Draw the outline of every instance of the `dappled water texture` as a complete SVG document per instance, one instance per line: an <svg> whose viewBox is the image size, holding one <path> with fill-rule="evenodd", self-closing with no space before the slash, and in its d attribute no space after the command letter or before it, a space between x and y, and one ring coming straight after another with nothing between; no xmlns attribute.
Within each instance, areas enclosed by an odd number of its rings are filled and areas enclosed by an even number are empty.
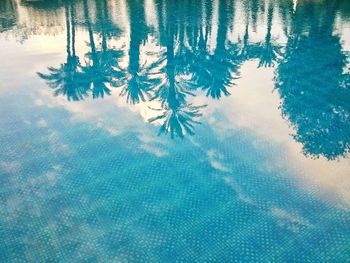
<svg viewBox="0 0 350 263"><path fill-rule="evenodd" d="M0 262L350 262L350 0L102 0L30 0L0 0Z"/></svg>

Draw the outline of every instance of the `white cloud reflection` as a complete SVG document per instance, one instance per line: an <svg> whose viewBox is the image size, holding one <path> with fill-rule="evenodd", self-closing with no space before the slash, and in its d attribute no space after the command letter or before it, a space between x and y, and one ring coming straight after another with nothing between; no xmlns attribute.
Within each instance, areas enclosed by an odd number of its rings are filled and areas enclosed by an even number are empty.
<svg viewBox="0 0 350 263"><path fill-rule="evenodd" d="M258 139L266 148L277 147L283 155L281 156L275 155L262 165L264 169L280 171L284 171L284 174L292 174L294 179L298 181L301 187L306 191L315 191L315 186L321 196L330 201L336 201L341 206L350 207L350 159L344 157L337 160L328 160L323 157L316 159L312 159L305 156L302 152L302 145L294 140L292 135L294 131L290 126L287 121L282 118L279 107L280 103L280 99L276 90L274 93L273 69L265 68L261 68L257 69L257 61L248 61L241 67L241 78L237 81L237 85L231 90L232 95L219 101L211 101L204 114L207 118L208 122L219 138L223 139L227 136L231 136L232 131L236 131L246 133ZM205 97L197 98L197 102L209 102ZM219 119L214 116L218 114L224 117Z"/></svg>
<svg viewBox="0 0 350 263"><path fill-rule="evenodd" d="M257 68L257 61L248 61L241 68L241 78L237 81L237 85L231 89L232 95L219 101L208 100L205 96L195 98L198 105L209 103L204 114L204 118L211 126L220 139L231 135L233 131L248 133L262 143L266 148L273 147L279 148L283 155L272 158L263 164L263 169L280 170L285 170L287 174L293 174L305 190L316 187L320 190L320 194L329 200L336 200L345 205L350 206L350 160L345 158L334 161L329 161L322 157L315 160L302 155L302 145L294 140L291 135L295 132L282 117L279 109L280 99L278 93L274 91L273 68ZM144 123L150 118L158 114L149 108L160 108L157 102L142 103L135 105L130 105L125 102L125 98L119 96L119 91L113 91L112 95L100 100L94 100L88 99L82 102L68 102L64 97L53 97L51 90L44 87L33 103L38 106L59 107L63 108L71 114L71 122L88 122L97 127L104 130L112 136L117 136L126 131L131 130L137 131L142 142L140 149L162 157L168 153L162 145L162 139L154 135L154 129L150 130L150 125ZM61 29L55 17L51 30L58 30L53 37L42 32L29 38L24 45L12 40L0 41L0 49L7 51L2 53L2 63L6 69L0 71L0 76L5 83L12 83L11 87L8 85L1 89L6 90L16 87L23 88L31 81L30 85L42 86L33 76L37 72L45 72L48 65L58 65L65 60L65 33ZM112 13L114 23L124 30L119 40L113 39L113 46L124 47L127 53L129 46L130 23L127 7L125 0L110 1L110 9L119 11ZM239 11L233 23L234 31L228 33L229 41L235 41L244 37L243 6L238 6ZM213 6L212 26L210 34L209 48L212 53L215 51L217 35L219 14L219 1L215 0ZM229 165L225 163L218 151L207 152L209 161L212 167L223 172L230 172ZM149 37L140 50L140 62L153 62L152 58L145 53L150 50L158 49L155 37ZM88 51L87 35L84 30L77 30L76 43L78 54L82 59ZM158 21L155 10L154 0L146 0L146 5L152 12L145 12L147 24L158 30ZM259 42L265 36L266 25L259 24L258 29L249 29L250 41ZM278 17L274 15L273 35L280 43L286 41L282 36L282 29ZM22 17L19 22L31 25L32 21L28 12L21 11ZM122 58L122 67L126 67L128 63L128 55ZM349 44L348 38L344 32L342 39L348 49ZM58 135L52 132L49 138L54 144ZM200 138L195 137L192 143L200 145ZM20 78L15 77L15 72L24 73ZM40 120L37 124L41 127L45 127L45 123ZM341 31L348 32L349 27L345 26ZM215 118L217 113L225 118L219 119ZM63 151L68 151L63 144ZM51 22L45 18L45 23ZM155 146L154 142L160 145ZM204 6L200 7L205 10Z"/></svg>

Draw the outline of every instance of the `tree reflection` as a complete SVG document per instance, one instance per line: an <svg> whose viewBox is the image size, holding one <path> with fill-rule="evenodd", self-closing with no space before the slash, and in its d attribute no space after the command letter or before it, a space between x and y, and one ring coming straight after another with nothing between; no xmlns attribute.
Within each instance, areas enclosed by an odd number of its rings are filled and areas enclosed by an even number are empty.
<svg viewBox="0 0 350 263"><path fill-rule="evenodd" d="M331 160L348 153L350 147L349 94L350 89L347 56L342 48L341 40L334 30L337 19L349 17L349 3L344 0L301 1L294 7L292 1L216 0L178 1L154 0L155 11L152 15L156 25L149 28L148 14L143 0L125 1L127 16L124 28L116 25L115 18L109 8L113 3L107 0L89 0L75 1L53 1L57 4L33 3L31 8L52 10L63 4L67 33L67 60L57 68L50 67L48 74L38 73L55 91L55 95L62 95L71 101L81 100L89 96L96 99L112 94L114 89L131 104L144 103L158 113L149 121L161 125L160 133L168 133L172 137L183 137L187 134L194 134L195 125L199 123L203 106L193 104L194 97L204 95L202 100L220 99L234 93L234 85L239 75L241 65L250 60L258 61L258 67L274 67L276 88L280 95L282 116L288 120L295 131L294 139L303 144L305 154L314 157L323 156ZM76 53L75 37L76 28L81 28L88 38L88 52L82 48ZM0 9L15 14L16 5L12 0L1 1ZM1 21L2 28L9 28L17 21ZM114 43L120 40L126 45L125 50L115 48ZM282 26L277 22L281 19ZM287 40L280 40L281 36Z"/></svg>
<svg viewBox="0 0 350 263"><path fill-rule="evenodd" d="M183 138L185 134L194 135L194 124L201 124L196 119L202 116L200 112L201 107L202 108L207 105L195 106L190 103L184 104L178 104L175 99L174 103L165 103L162 109L153 109L161 112L161 114L155 117L149 119L150 122L154 122L159 120L162 121L161 127L158 134L169 133L172 139L176 136ZM169 97L169 102L172 101L172 97Z"/></svg>
<svg viewBox="0 0 350 263"><path fill-rule="evenodd" d="M210 60L210 65L207 65L209 71L209 77L208 75L209 82L203 87L206 91L206 95L211 97L215 99L220 99L222 95L226 96L230 95L229 88L232 87L236 78L239 64L236 47L232 46L227 48L227 35L229 24L232 23L230 15L232 13L231 7L232 1L221 1L219 4L219 22L217 38L217 46L213 55Z"/></svg>
<svg viewBox="0 0 350 263"><path fill-rule="evenodd" d="M118 65L118 60L124 55L122 51L109 46L108 42L114 37L118 37L121 31L110 19L106 0L101 0L103 1L96 0L97 21L95 27L97 32L99 32L101 36L101 48L97 49L94 38L94 35L90 19L88 5L86 0L84 0L84 14L89 34L90 45L91 51L86 54L87 61L85 67L82 68L86 76L87 83L92 91L93 98L102 98L106 95L111 95L110 87L115 86L118 80L124 76L124 75Z"/></svg>
<svg viewBox="0 0 350 263"><path fill-rule="evenodd" d="M268 6L267 23L267 32L264 43L261 45L261 49L259 57L259 67L269 67L274 66L277 60L282 54L280 45L272 43L272 33L271 35L273 17L274 9L272 2L270 2Z"/></svg>
<svg viewBox="0 0 350 263"><path fill-rule="evenodd" d="M0 2L0 33L9 29L15 26L17 17L17 5L14 1L10 0L3 0L1 1Z"/></svg>
<svg viewBox="0 0 350 263"><path fill-rule="evenodd" d="M184 29L170 21L171 17L169 14L163 34L167 37L166 42L166 51L164 54L166 57L166 63L165 68L158 72L161 77L164 72L164 78L156 88L152 100L159 100L162 109L153 109L161 112L161 114L149 120L150 122L161 121L161 126L158 134L166 133L165 134L169 133L172 139L176 136L183 138L185 134L194 135L194 125L199 123L196 119L201 116L202 116L199 109L206 106L195 106L191 103L187 103L187 95L195 95L190 92L191 87L190 86L191 79L183 79L180 81L176 79L177 74L180 78L185 73L187 65L184 64L183 54L181 51L176 57L175 50L175 35L178 35L175 29L182 30ZM174 9L173 3L168 3L168 12ZM180 64L176 62L181 61ZM182 65L180 69L179 65Z"/></svg>
<svg viewBox="0 0 350 263"><path fill-rule="evenodd" d="M296 130L295 139L303 144L304 153L315 157L324 156L330 160L348 153L350 146L350 104L349 73L344 74L343 70L346 65L346 57L342 50L339 37L333 34L332 28L335 21L337 2L326 1L326 7L305 3L300 13L297 12L292 25L293 34L289 37L286 50L286 54L277 71L277 87L281 95L282 101L281 107L283 115L288 119ZM303 25L306 11L312 15L307 23ZM308 34L303 34L304 26L310 27ZM325 13L322 8L330 11Z"/></svg>
<svg viewBox="0 0 350 263"><path fill-rule="evenodd" d="M80 66L79 59L76 55L75 46L75 26L73 6L66 3L65 6L65 13L66 27L67 37L66 36L67 45L66 46L67 58L65 63L61 64L59 68L49 67L49 74L37 73L40 77L47 81L48 85L55 90L55 96L61 95L65 96L69 100L77 101L83 99L86 95L87 90L83 82L83 75L80 70Z"/></svg>
<svg viewBox="0 0 350 263"><path fill-rule="evenodd" d="M145 68L144 65L140 65L140 50L142 43L146 42L147 34L147 30L145 21L143 5L142 1L129 1L128 3L130 19L130 46L128 55L129 57L129 65L126 71L124 78L119 81L119 85L121 86L122 90L120 94L126 97L127 102L131 104L135 104L146 101L147 98L149 98L149 92L152 88L152 80L148 74L149 68Z"/></svg>
<svg viewBox="0 0 350 263"><path fill-rule="evenodd" d="M110 86L114 84L114 79L118 79L122 75L116 66L118 58L122 55L122 52L114 49L109 49L107 45L107 36L106 32L102 31L102 49L97 51L91 20L90 21L89 9L87 0L83 0L84 8L84 16L86 25L88 30L90 51L85 56L87 59L86 64L82 69L84 75L85 83L87 89L92 91L92 95L94 99L98 98L102 98L106 95L111 95ZM101 15L102 16L106 13L105 9ZM104 9L108 8L107 7L105 2ZM109 18L104 17L105 21Z"/></svg>

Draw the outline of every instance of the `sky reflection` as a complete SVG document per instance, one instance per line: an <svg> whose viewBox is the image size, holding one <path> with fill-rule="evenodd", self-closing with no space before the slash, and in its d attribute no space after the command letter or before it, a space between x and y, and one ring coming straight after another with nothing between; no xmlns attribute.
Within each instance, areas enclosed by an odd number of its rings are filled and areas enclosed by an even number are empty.
<svg viewBox="0 0 350 263"><path fill-rule="evenodd" d="M169 258L192 262L198 260L199 250L203 260L212 259L223 263L239 254L248 262L322 262L334 258L346 262L349 241L350 175L350 2L346 0L227 0L168 1L164 0L52 0L48 1L2 0L0 4L0 145L0 206L0 225L4 225L4 239L10 249L0 249L0 258L13 259L13 250L22 261L46 259L48 251L63 251L67 261L86 260L86 254L105 263L119 258L133 261L135 255L142 261L167 262ZM62 246L73 248L68 253Z"/></svg>
<svg viewBox="0 0 350 263"><path fill-rule="evenodd" d="M350 146L349 97L349 61L347 53L346 37L341 31L348 26L348 15L346 11L346 1L338 1L333 4L329 1L306 2L290 1L230 1L226 2L212 1L201 1L198 8L194 8L195 3L172 3L164 1L145 1L144 5L131 1L49 1L32 2L7 0L2 2L1 9L10 16L2 17L1 28L3 37L27 43L22 47L28 48L33 43L28 54L32 53L35 60L42 57L38 74L52 89L55 96L62 96L73 102L91 97L97 99L108 97L115 88L129 104L143 104L144 112L156 111L147 115L149 121L160 125L160 133L169 133L172 137L195 133L195 128L201 119L203 110L210 101L232 95L240 75L241 67L246 61L258 60L257 68L272 68L275 92L279 94L281 116L288 121L295 131L293 137L298 142L303 143L303 153L312 157L323 156L330 160L347 154ZM195 105L190 101L203 92L209 98L201 104ZM19 65L12 60L17 58L11 54L5 54L4 61L8 67ZM65 47L66 58L51 64L55 56L62 56ZM322 10L330 5L331 15ZM9 42L1 42L11 52ZM305 16L311 9L316 11L313 15ZM45 63L43 59L48 60L46 70L41 68ZM64 34L66 39L66 47L62 46ZM248 104L251 99L240 99ZM309 47L316 51L308 53ZM4 79L10 74L4 73Z"/></svg>
<svg viewBox="0 0 350 263"><path fill-rule="evenodd" d="M11 87L6 85L1 89L33 85L39 85L38 80L43 78L57 98L48 100L50 94L42 89L34 103L38 104L62 106L77 118L91 121L114 136L131 129L130 123L149 122L159 127L159 134L169 134L171 138L195 134L196 127L203 122L212 127L219 138L233 129L239 129L283 149L286 161L270 160L268 166L282 166L299 167L295 173L345 198L350 200L347 176L349 169L348 153L350 140L349 101L349 60L346 30L349 26L348 15L344 10L345 1L337 1L331 8L332 16L321 10L331 2L265 1L200 1L200 8L194 8L195 3L177 3L149 0L142 5L136 2L118 1L95 1L89 0L64 2L56 1L35 3L5 0L1 6L10 21L3 17L1 24L2 50L8 50L2 56L6 70L0 72L3 83L14 83ZM108 112L119 112L114 107L124 108L140 117L124 112L125 126L120 120L113 122ZM13 76L21 64L21 79ZM303 14L310 10L318 12L306 18ZM102 103L93 103L90 99L103 99ZM333 177L328 177L336 168L337 172ZM338 162L326 162L335 158Z"/></svg>

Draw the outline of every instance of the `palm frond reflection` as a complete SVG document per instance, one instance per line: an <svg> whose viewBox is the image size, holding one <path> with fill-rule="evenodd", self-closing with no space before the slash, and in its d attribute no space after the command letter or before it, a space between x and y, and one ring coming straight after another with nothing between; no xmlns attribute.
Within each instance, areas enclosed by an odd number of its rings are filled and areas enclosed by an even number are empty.
<svg viewBox="0 0 350 263"><path fill-rule="evenodd" d="M70 101L77 101L90 97L98 99L115 93L123 97L128 104L160 105L149 109L159 114L148 121L161 125L159 134L168 134L173 138L195 133L195 126L200 123L205 105L193 105L194 97L204 95L202 100L220 100L234 93L241 66L248 61L255 60L259 68L273 68L275 86L281 100L280 115L288 121L295 132L294 140L303 144L304 154L313 157L323 156L330 160L347 154L350 148L349 123L350 110L348 106L349 80L348 64L342 41L334 29L338 16L349 17L344 10L345 0L334 1L328 0L300 3L295 7L291 1L218 0L182 1L155 0L147 2L153 11L151 15L145 11L146 4L142 1L124 1L125 17L116 18L109 8L112 2L107 0L62 1L60 8L65 17L65 26L67 34L67 59L57 67L48 67L48 73L37 73L54 91L54 96L64 96ZM76 30L81 30L79 36L86 36L88 51L75 52ZM17 5L10 5L8 0L0 5L0 9L15 9ZM14 21L0 23L8 23L8 32L16 26ZM304 64L307 60L314 66ZM124 44L115 46L116 42Z"/></svg>

